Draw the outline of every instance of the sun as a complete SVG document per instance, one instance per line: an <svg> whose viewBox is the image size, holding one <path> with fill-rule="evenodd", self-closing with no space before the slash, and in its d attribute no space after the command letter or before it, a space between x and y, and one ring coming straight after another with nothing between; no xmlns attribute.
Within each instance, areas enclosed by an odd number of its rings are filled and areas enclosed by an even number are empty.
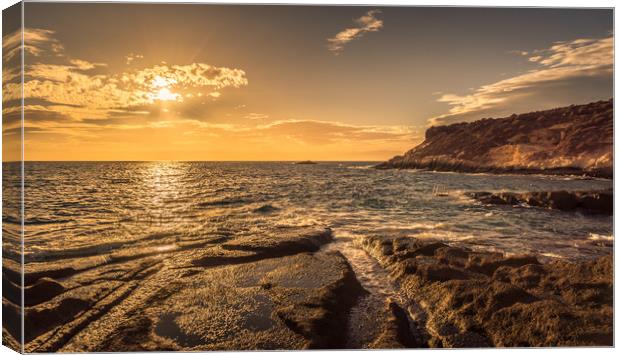
<svg viewBox="0 0 620 355"><path fill-rule="evenodd" d="M177 93L173 93L169 87L177 82L174 78L166 78L158 76L152 80L151 85L153 91L151 96L153 100L166 101L175 101L180 99L181 95Z"/></svg>
<svg viewBox="0 0 620 355"><path fill-rule="evenodd" d="M165 87L160 89L157 93L155 97L157 100L164 101L172 101L176 100L179 96L179 94L173 93L167 88Z"/></svg>

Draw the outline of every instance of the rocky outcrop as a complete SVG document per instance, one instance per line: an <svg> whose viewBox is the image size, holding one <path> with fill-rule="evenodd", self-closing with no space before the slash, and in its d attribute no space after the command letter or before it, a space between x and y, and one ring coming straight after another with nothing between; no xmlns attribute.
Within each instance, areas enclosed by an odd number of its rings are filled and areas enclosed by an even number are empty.
<svg viewBox="0 0 620 355"><path fill-rule="evenodd" d="M488 118L473 122L433 127L427 129L424 142L407 152L377 166L377 168L412 168L445 171L503 173L536 173L568 175L585 175L611 178L613 173L613 99L582 105L576 105L544 111L533 112L495 119Z"/></svg>
<svg viewBox="0 0 620 355"><path fill-rule="evenodd" d="M368 237L363 242L364 249L376 258L398 284L402 295L413 305L417 305L421 310L412 315L416 323L426 330L428 346L458 348L466 347L581 346L604 345L610 347L613 343L613 261L611 255L587 262L575 263L560 261L542 264L534 256L505 256L499 253L479 252L463 248L452 247L440 242L422 242L413 238Z"/></svg>
<svg viewBox="0 0 620 355"><path fill-rule="evenodd" d="M467 193L467 195L485 204L504 205L522 205L566 211L577 211L592 214L600 214L613 215L613 190L605 190L603 191L562 191L540 192L526 192L522 193L508 192L473 192Z"/></svg>
<svg viewBox="0 0 620 355"><path fill-rule="evenodd" d="M85 260L65 259L56 264L75 271L63 277L50 277L48 266L27 265L25 320L25 352L180 351L362 348L351 344L364 344L364 348L608 345L612 344L612 257L576 264L561 261L542 264L533 256L506 256L402 237L366 237L352 244L368 259L357 259L347 246L338 249L330 228L279 227L263 234L201 236L200 244L178 242L153 254L148 248L127 258L119 253L101 265L88 260L89 267L82 266ZM21 313L10 297L2 299L4 315L18 320ZM368 266L370 260L381 272L373 279L359 271L360 263ZM15 294L16 286L6 272L2 283ZM19 329L6 327L2 334L18 340ZM369 287L384 282L384 287Z"/></svg>
<svg viewBox="0 0 620 355"><path fill-rule="evenodd" d="M321 247L333 239L331 230L322 228L282 228L262 235L242 236L203 236L201 244L176 245L160 249L156 255L146 250L128 259L119 254L104 263L82 267L83 260L62 260L62 266L74 270L60 280L50 277L52 273L31 263L26 271L28 275L25 291L28 297L25 309L25 351L31 352L195 351L210 350L336 348L345 347L349 310L365 292L342 253L321 251ZM8 308L13 304L3 298L4 313L19 317L18 307ZM6 332L16 338L18 329L6 328ZM3 278L5 286L12 280Z"/></svg>

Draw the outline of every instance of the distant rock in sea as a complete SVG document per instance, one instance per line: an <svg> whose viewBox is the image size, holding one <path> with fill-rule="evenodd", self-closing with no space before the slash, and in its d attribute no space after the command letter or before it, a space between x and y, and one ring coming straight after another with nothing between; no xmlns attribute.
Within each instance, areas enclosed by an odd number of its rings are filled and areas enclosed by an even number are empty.
<svg viewBox="0 0 620 355"><path fill-rule="evenodd" d="M477 172L500 173L539 173L565 175L584 175L609 178L613 177L613 99L582 105L575 105L543 111L533 112L495 119L487 118L473 122L431 127L426 132L424 141L404 154L376 166L381 169L400 168L428 169L439 171Z"/></svg>
<svg viewBox="0 0 620 355"><path fill-rule="evenodd" d="M305 161L296 162L295 164L300 165L314 165L318 163L308 160L307 160Z"/></svg>

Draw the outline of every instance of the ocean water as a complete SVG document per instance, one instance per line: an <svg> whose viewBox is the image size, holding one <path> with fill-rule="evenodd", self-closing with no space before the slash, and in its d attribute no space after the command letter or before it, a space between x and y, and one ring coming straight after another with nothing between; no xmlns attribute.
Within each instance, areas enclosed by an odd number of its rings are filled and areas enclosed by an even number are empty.
<svg viewBox="0 0 620 355"><path fill-rule="evenodd" d="M510 254L535 253L547 258L585 259L607 254L611 251L613 218L609 216L593 216L534 208L484 205L465 196L466 191L489 191L584 190L612 188L613 181L559 177L446 173L406 170L377 170L369 168L373 163L347 162L332 162L313 165L297 165L287 162L27 162L25 166L25 257L27 262L60 261L71 258L101 256L121 250L131 254L134 249L168 250L183 241L197 241L206 236L221 235L241 236L276 232L282 226L326 226L332 228L336 237L356 238L366 235L398 235L437 240L478 249L501 251ZM18 220L10 200L3 212L5 234ZM9 173L18 171L5 163L5 193L9 194L20 185ZM433 195L435 189L445 192L445 196ZM18 247L9 241L9 249Z"/></svg>

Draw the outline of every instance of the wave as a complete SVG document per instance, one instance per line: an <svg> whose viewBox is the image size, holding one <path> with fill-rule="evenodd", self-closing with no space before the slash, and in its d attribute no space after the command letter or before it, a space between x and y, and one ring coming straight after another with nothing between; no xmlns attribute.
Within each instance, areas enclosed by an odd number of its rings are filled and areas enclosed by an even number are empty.
<svg viewBox="0 0 620 355"><path fill-rule="evenodd" d="M244 163L186 163L191 169L180 169L169 182L163 176L157 188L139 183L144 173L143 165L131 163L116 164L114 169L97 164L83 164L71 171L70 184L65 184L64 180L51 180L31 186L26 204L27 217L25 234L30 248L37 247L42 259L46 250L55 253L46 260L121 252L131 254L138 248L173 244L177 235L184 241L188 238L199 240L210 234L243 236L270 233L283 227L331 226L338 230L364 235L390 234L440 240L470 246L496 247L501 250L550 251L569 258L597 256L609 252L608 244L613 246L613 231L611 219L592 216L553 214L538 209L485 207L466 195L470 191L531 191L607 189L614 187L610 181L544 179L534 176L503 176L483 174L437 173L419 170L389 171L369 169L371 163L342 163L342 169L333 164L319 165L310 170L293 168L288 162L264 164ZM19 241L19 209L7 208L5 212L5 236ZM32 173L30 178L38 181L48 176L66 176L66 166L58 164L35 165L41 169ZM579 248L558 248L558 235L562 235L562 244L578 243ZM448 196L436 197L431 192L435 186L442 186L439 192ZM101 169L111 174L101 177ZM126 185L114 185L112 178L117 181Z"/></svg>
<svg viewBox="0 0 620 355"><path fill-rule="evenodd" d="M33 251L25 256L30 261L50 261L73 258L94 256L111 253L122 248L133 248L137 245L144 245L145 242L154 241L170 240L171 237L178 235L178 232L170 231L159 231L144 235L143 237L127 240L115 241L111 241L77 247L66 249L57 249L45 250L41 248L29 247Z"/></svg>
<svg viewBox="0 0 620 355"><path fill-rule="evenodd" d="M613 241L614 239L613 235L604 235L593 233L589 233L589 235L588 240L597 241Z"/></svg>
<svg viewBox="0 0 620 355"><path fill-rule="evenodd" d="M2 222L5 223L17 225L20 225L21 223L21 219L11 215L4 215L2 218Z"/></svg>
<svg viewBox="0 0 620 355"><path fill-rule="evenodd" d="M250 201L246 199L238 197L227 197L229 198L216 199L208 201L201 202L197 204L198 207L202 207L223 206L248 203L252 201Z"/></svg>
<svg viewBox="0 0 620 355"><path fill-rule="evenodd" d="M54 219L39 217L35 217L33 218L28 218L24 220L24 224L27 225L38 225L55 224L59 224L72 222L74 220L66 219Z"/></svg>
<svg viewBox="0 0 620 355"><path fill-rule="evenodd" d="M561 255L555 253L549 252L542 252L540 255L544 257L550 258L553 259L564 259L565 257Z"/></svg>
<svg viewBox="0 0 620 355"><path fill-rule="evenodd" d="M113 184L127 184L132 182L132 180L127 178L112 178L107 180Z"/></svg>
<svg viewBox="0 0 620 355"><path fill-rule="evenodd" d="M350 169L356 169L367 170L372 168L376 165L361 165L357 166L348 166L345 168Z"/></svg>

